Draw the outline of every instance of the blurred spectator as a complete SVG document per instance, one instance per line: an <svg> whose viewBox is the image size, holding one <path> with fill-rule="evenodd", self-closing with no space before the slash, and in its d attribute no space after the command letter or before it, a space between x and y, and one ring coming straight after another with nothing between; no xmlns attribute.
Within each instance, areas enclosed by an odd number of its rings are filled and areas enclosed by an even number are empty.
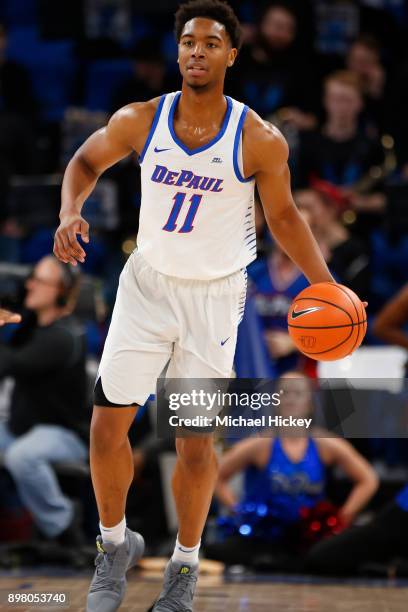
<svg viewBox="0 0 408 612"><path fill-rule="evenodd" d="M112 112L130 103L141 101L145 101L161 95L167 91L172 91L174 83L170 82L166 75L166 68L163 56L155 39L143 39L137 43L133 53L133 76L120 87L113 98Z"/></svg>
<svg viewBox="0 0 408 612"><path fill-rule="evenodd" d="M83 331L70 315L79 289L79 276L51 255L38 262L26 284L27 292L24 305L33 315L32 319L27 316L13 337L9 345L0 344L0 378L10 376L14 378L15 384L12 395L9 418L6 423L0 423L0 450L4 451L4 463L14 480L22 502L31 513L36 524L45 537L56 540L65 545L75 547L79 542L81 535L77 510L72 501L62 493L52 466L53 462L74 461L84 461L87 457L87 446L84 440L88 438L87 385L85 365L86 350Z"/></svg>
<svg viewBox="0 0 408 612"><path fill-rule="evenodd" d="M359 77L363 95L365 100L363 116L371 129L371 133L378 134L378 129L382 132L386 124L385 109L385 93L387 81L385 69L381 61L381 49L376 39L368 35L362 35L353 42L349 49L346 60L346 65L348 70L354 73Z"/></svg>
<svg viewBox="0 0 408 612"><path fill-rule="evenodd" d="M313 180L320 179L339 187L343 195L347 197L351 205L358 211L382 211L385 201L382 193L360 193L359 185L366 182L370 177L369 170L375 166L382 166L384 155L380 142L362 131L359 127L359 116L364 106L363 97L358 77L349 71L338 71L328 77L325 83L324 104L327 115L326 121L320 129L307 132L303 132L300 144L296 184L300 187L309 187Z"/></svg>
<svg viewBox="0 0 408 612"><path fill-rule="evenodd" d="M320 53L330 55L344 55L349 47L349 43L357 36L360 28L360 19L358 3L354 1L346 0L337 0L335 3L330 0L318 0L314 4L317 34L316 37L316 47Z"/></svg>
<svg viewBox="0 0 408 612"><path fill-rule="evenodd" d="M327 193L316 190L308 189L294 192L294 198L299 210L303 213L311 228L333 273L338 281L348 286L362 298L367 298L370 286L369 255L363 243L357 238L351 235L349 231L340 221L341 204Z"/></svg>
<svg viewBox="0 0 408 612"><path fill-rule="evenodd" d="M279 107L289 107L294 119L302 126L305 121L308 127L310 119L309 115L316 105L316 89L313 82L313 72L303 54L299 55L296 43L297 29L298 25L296 16L288 4L282 3L277 3L266 8L262 15L259 23L257 36L253 45L243 49L239 59L235 82L231 79L233 89L231 94L244 101L262 116L275 112Z"/></svg>
<svg viewBox="0 0 408 612"><path fill-rule="evenodd" d="M124 42L131 36L131 0L85 0L85 30L88 38L115 39Z"/></svg>
<svg viewBox="0 0 408 612"><path fill-rule="evenodd" d="M408 284L407 284L394 296L391 299L378 314L373 325L373 333L382 340L388 344L400 346L404 348L408 351L408 333L407 329L408 319ZM407 373L408 371L408 361L407 363Z"/></svg>
<svg viewBox="0 0 408 612"><path fill-rule="evenodd" d="M397 156L400 166L402 166L402 173L404 181L408 181L408 123L406 120L406 114L408 106L408 61L406 60L402 65L397 67L397 73L392 92L392 103L389 110L389 121L391 125L391 130L392 134L395 139Z"/></svg>
<svg viewBox="0 0 408 612"><path fill-rule="evenodd" d="M324 431L314 432L314 437L309 436L306 428L300 428L285 437L283 433L275 438L261 437L251 438L239 442L222 457L216 493L218 499L232 515L222 522L232 533L225 541L217 542L207 546L206 551L208 557L230 564L252 565L259 557L268 558L276 565L287 562L293 553L302 551L307 545L311 535L313 518L320 512L325 516L326 521L319 523L319 529L315 529L315 536L320 537L329 535L321 525L328 521L333 533L337 533L353 522L354 518L368 502L378 487L377 477L369 464L346 440L330 437L323 437ZM278 387L282 389L279 414L284 417L309 418L313 412L311 381L307 377L295 372L288 372L280 378ZM327 504L326 487L328 466L341 468L353 483L353 488L340 509ZM243 495L239 503L229 483L232 477L241 472L245 474ZM309 516L310 522L303 520Z"/></svg>
<svg viewBox="0 0 408 612"><path fill-rule="evenodd" d="M251 283L250 288L250 293L255 295L256 308L261 321L263 332L270 356L276 367L279 374L294 367L301 370L310 367L310 360L297 351L287 331L287 316L290 305L298 293L310 284L296 266L282 250L276 244L271 254L265 258L259 258L249 266L248 272Z"/></svg>

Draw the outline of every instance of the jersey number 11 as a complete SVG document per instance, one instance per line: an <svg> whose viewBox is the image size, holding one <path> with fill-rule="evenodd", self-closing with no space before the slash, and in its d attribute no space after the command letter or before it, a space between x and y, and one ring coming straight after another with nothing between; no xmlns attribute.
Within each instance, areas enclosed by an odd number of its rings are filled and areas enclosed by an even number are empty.
<svg viewBox="0 0 408 612"><path fill-rule="evenodd" d="M166 223L162 229L169 232L174 232L177 228L177 221L186 198L187 193L179 192L173 197L174 203L168 219ZM190 205L182 227L178 231L178 233L190 233L193 229L193 222L202 199L202 195L194 194L190 199Z"/></svg>

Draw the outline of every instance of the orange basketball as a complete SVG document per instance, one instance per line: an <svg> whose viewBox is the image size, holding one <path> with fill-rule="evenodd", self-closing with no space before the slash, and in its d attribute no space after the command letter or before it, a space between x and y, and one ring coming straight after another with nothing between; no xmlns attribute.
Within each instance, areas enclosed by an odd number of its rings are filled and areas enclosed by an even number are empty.
<svg viewBox="0 0 408 612"><path fill-rule="evenodd" d="M324 282L311 285L298 294L291 306L288 313L288 325L289 333L299 351L311 358L322 361L328 361L340 359L354 352L360 345L365 335L367 327L367 319L364 306L356 294L348 288L340 284Z"/></svg>

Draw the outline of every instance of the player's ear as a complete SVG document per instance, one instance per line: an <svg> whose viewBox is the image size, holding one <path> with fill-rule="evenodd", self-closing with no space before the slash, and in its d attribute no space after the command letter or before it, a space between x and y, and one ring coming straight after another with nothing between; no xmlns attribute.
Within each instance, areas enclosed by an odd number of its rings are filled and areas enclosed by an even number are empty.
<svg viewBox="0 0 408 612"><path fill-rule="evenodd" d="M232 67L234 65L236 57L238 52L236 48L232 48L229 53L228 64L227 62L228 67Z"/></svg>

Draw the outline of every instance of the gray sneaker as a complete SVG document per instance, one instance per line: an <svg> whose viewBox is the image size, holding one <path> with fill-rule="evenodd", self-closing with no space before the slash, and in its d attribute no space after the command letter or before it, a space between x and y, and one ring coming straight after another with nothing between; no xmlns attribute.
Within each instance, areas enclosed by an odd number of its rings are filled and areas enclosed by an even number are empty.
<svg viewBox="0 0 408 612"><path fill-rule="evenodd" d="M164 585L158 599L153 606L152 612L194 612L192 607L194 594L198 577L198 564L191 566L184 563L178 563L170 560L166 568L164 576Z"/></svg>
<svg viewBox="0 0 408 612"><path fill-rule="evenodd" d="M108 543L103 543L101 536L97 536L96 543L98 554L95 559L96 570L91 583L88 594L86 612L115 612L119 607L124 597L126 589L126 573L129 568L136 564L143 554L145 546L143 537L138 533L130 530L126 528L124 543L118 546Z"/></svg>

